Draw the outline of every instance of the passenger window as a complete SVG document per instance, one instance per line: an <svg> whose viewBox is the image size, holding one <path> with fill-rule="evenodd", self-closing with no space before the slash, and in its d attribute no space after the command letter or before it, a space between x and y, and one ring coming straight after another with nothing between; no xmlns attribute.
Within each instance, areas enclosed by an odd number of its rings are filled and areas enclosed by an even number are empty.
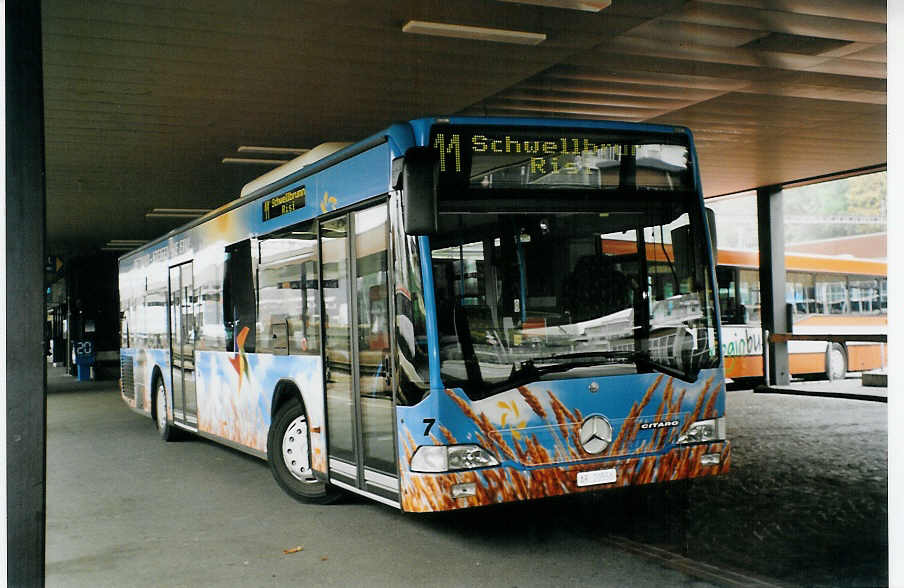
<svg viewBox="0 0 904 588"><path fill-rule="evenodd" d="M320 354L320 306L316 233L312 222L307 222L263 238L259 242L260 263L258 271L259 281L258 351L280 355L293 354Z"/></svg>
<svg viewBox="0 0 904 588"><path fill-rule="evenodd" d="M731 324L742 323L743 319L739 315L739 306L736 296L737 284L735 278L735 269L728 267L718 267L716 271L722 324Z"/></svg>
<svg viewBox="0 0 904 588"><path fill-rule="evenodd" d="M251 243L249 239L227 247L224 278L223 314L227 351L242 351L253 353L256 349L256 304L251 255Z"/></svg>
<svg viewBox="0 0 904 588"><path fill-rule="evenodd" d="M739 271L739 284L741 309L745 324L755 325L760 323L761 318L760 305L761 307L760 295L759 270L739 270Z"/></svg>

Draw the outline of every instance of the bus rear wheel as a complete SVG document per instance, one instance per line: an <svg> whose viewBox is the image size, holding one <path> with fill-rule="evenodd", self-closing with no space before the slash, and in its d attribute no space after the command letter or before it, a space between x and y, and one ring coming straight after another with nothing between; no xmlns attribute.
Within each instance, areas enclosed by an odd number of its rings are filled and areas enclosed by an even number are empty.
<svg viewBox="0 0 904 588"><path fill-rule="evenodd" d="M830 343L827 349L826 362L826 375L829 380L839 380L845 378L847 371L847 358L844 348L838 343Z"/></svg>
<svg viewBox="0 0 904 588"><path fill-rule="evenodd" d="M302 405L297 399L291 399L282 405L277 412L269 430L267 447L269 466L276 481L283 490L297 500L310 503L325 504L333 502L339 498L340 490L318 479L311 468L310 433L307 418Z"/></svg>

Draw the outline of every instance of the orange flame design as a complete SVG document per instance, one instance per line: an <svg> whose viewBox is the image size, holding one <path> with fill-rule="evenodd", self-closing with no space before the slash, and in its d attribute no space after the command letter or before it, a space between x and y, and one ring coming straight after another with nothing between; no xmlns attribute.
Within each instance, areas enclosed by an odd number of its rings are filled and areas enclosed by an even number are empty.
<svg viewBox="0 0 904 588"><path fill-rule="evenodd" d="M243 373L247 375L248 369L248 365L244 350L245 341L250 331L248 326L244 326L236 338L237 348L238 350L233 357L229 358L229 361L237 372L238 376L238 385L237 392L241 392L242 377Z"/></svg>

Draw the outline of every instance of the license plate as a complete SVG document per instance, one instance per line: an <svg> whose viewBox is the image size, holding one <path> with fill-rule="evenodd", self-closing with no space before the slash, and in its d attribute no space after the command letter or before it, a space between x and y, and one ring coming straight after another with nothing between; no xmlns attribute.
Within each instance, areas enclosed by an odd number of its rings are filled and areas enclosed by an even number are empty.
<svg viewBox="0 0 904 588"><path fill-rule="evenodd" d="M610 469L596 470L577 473L577 487L583 487L602 484L614 483L617 478L615 467Z"/></svg>

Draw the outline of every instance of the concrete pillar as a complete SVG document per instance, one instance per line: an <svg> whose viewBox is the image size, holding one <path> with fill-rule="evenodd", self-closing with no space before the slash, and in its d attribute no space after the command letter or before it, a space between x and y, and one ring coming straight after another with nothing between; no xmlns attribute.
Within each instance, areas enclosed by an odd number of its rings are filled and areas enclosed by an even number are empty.
<svg viewBox="0 0 904 588"><path fill-rule="evenodd" d="M6 185L3 222L6 288L4 310L6 319L5 356L6 502L6 583L11 586L43 586L45 557L46 405L46 380L43 338L44 330L44 258L45 210L43 108L40 2L10 0L5 3L6 69L5 97Z"/></svg>
<svg viewBox="0 0 904 588"><path fill-rule="evenodd" d="M762 328L772 333L788 333L791 329L786 312L785 285L784 228L782 202L782 190L780 186L771 186L757 189L757 203L760 268L759 272ZM767 384L782 385L790 383L790 378L787 343L769 343L764 340L764 347L768 346L769 365L768 370L770 377Z"/></svg>

